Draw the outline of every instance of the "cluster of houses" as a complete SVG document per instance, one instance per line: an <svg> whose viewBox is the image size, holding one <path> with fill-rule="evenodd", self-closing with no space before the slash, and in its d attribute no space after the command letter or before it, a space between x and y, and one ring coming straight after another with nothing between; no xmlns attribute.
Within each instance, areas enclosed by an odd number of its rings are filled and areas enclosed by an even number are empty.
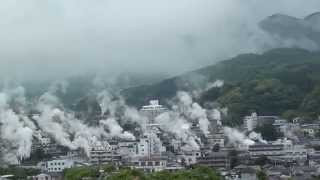
<svg viewBox="0 0 320 180"><path fill-rule="evenodd" d="M129 139L109 139L104 142L100 142L92 143L87 153L80 149L76 150L69 150L57 145L48 137L42 134L33 145L32 151L36 152L37 150L42 149L44 153L50 155L50 158L44 159L37 164L36 168L40 169L42 173L28 179L41 180L61 179L61 175L64 170L72 167L111 164L115 166L125 166L147 172L168 171L177 171L182 169L189 168L194 165L202 165L212 167L218 170L225 179L236 180L244 180L257 179L257 174L263 172L271 179L291 178L304 179L320 175L320 151L317 151L320 146L320 139L316 136L320 129L320 124L305 124L301 119L297 118L290 122L275 116L259 116L255 113L249 116L244 117L242 130L244 134L252 131L256 128L266 124L270 124L274 126L276 130L282 133L283 137L274 141L256 141L255 143L248 145L230 143L220 123L212 119L210 127L210 133L205 137L199 149L187 149L181 148L182 142L168 138L164 138L159 124L154 123L153 118L167 110L156 101L151 101L150 105L142 107L141 112L146 114L150 120L147 125L147 129L145 133L135 140ZM196 123L192 128L195 133L199 132L199 126Z"/></svg>

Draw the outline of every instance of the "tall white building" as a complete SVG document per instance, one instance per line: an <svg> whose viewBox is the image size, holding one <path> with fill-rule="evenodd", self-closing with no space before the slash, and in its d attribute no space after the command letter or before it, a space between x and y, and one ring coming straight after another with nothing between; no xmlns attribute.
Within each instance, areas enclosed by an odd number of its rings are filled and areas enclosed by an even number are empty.
<svg viewBox="0 0 320 180"><path fill-rule="evenodd" d="M159 100L151 100L149 103L149 105L142 106L142 109L141 107L140 112L148 118L148 124L154 124L154 121L157 116L166 111L167 111L167 108L166 108L162 105L159 104Z"/></svg>
<svg viewBox="0 0 320 180"><path fill-rule="evenodd" d="M243 122L244 120L244 126L245 130L250 131L251 131L257 127L258 123L258 117L257 113L253 113L249 116L245 116Z"/></svg>

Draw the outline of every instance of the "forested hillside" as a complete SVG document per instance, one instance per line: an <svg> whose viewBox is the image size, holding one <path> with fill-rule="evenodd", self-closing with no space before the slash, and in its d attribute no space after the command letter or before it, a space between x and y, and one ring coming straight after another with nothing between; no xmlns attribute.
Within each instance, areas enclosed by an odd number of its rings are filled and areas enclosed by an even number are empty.
<svg viewBox="0 0 320 180"><path fill-rule="evenodd" d="M129 104L139 106L147 102L147 100L154 98L158 98L164 103L175 95L178 90L195 90L202 91L201 96L196 99L203 104L207 102L216 102L229 109L229 123L239 124L241 117L253 111L257 112L264 115L281 115L287 118L302 116L312 119L316 118L320 112L320 52L310 52L306 50L291 48L293 49L275 49L262 54L243 54L229 60L221 61L220 63L210 66L176 77L168 79L156 84L131 88L127 89L122 92ZM225 82L223 87L219 88L217 87L206 89L208 83L215 81L219 79Z"/></svg>

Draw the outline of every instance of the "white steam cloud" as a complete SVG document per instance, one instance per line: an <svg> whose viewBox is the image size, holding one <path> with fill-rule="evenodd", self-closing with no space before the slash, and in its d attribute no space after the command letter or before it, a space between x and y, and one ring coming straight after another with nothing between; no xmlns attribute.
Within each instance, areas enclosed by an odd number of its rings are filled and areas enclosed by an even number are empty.
<svg viewBox="0 0 320 180"><path fill-rule="evenodd" d="M245 134L236 129L228 127L224 127L224 132L227 136L229 141L231 142L229 143L235 144L239 144L248 146L251 145L255 144L255 142L246 136L245 135Z"/></svg>
<svg viewBox="0 0 320 180"><path fill-rule="evenodd" d="M0 92L0 145L2 150L5 154L3 161L6 162L12 162L17 163L21 159L29 156L31 151L32 137L32 133L35 126L28 118L25 114L18 114L10 108L10 103L14 102L18 102L18 105L24 104L24 98L21 98L24 92L21 87L16 88L18 89L14 89L8 94L14 95L12 94L18 95L16 96L11 96L3 92ZM0 151L0 156L2 153ZM21 107L18 108L21 109Z"/></svg>

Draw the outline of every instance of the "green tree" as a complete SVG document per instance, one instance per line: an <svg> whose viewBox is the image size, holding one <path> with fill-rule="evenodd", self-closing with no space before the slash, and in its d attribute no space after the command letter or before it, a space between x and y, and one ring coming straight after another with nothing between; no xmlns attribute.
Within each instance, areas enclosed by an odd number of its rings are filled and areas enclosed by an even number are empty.
<svg viewBox="0 0 320 180"><path fill-rule="evenodd" d="M288 110L284 112L284 114L283 112L281 116L285 119L290 120L288 121L292 121L294 118L302 116L301 115L301 113L297 110Z"/></svg>
<svg viewBox="0 0 320 180"><path fill-rule="evenodd" d="M107 180L164 180L162 179L169 180L220 180L221 178L219 174L213 169L208 167L202 166L195 166L190 169L181 170L174 172L165 171L157 172L145 173L139 170L127 168L122 168L118 171L117 169L112 166L106 166L102 167L108 175L104 178ZM67 169L64 172L64 179L71 180L79 180L85 177L94 179L98 177L99 173L98 171L98 167L94 166L95 167L79 167Z"/></svg>
<svg viewBox="0 0 320 180"><path fill-rule="evenodd" d="M0 176L2 175L6 175L11 174L9 175L14 175L13 179L12 177L11 179L17 180L22 179L27 179L28 176L31 176L39 174L40 172L39 170L30 168L22 168L14 166L10 166L6 168L1 168L0 166Z"/></svg>
<svg viewBox="0 0 320 180"><path fill-rule="evenodd" d="M314 118L318 118L319 114L320 116L320 111L318 107L320 106L320 86L318 86L314 88L311 93L306 96L301 105L301 109L307 114Z"/></svg>
<svg viewBox="0 0 320 180"><path fill-rule="evenodd" d="M64 179L71 180L79 180L85 177L97 177L99 173L97 167L73 167L75 168L70 168L65 170L64 173Z"/></svg>
<svg viewBox="0 0 320 180"><path fill-rule="evenodd" d="M108 180L147 180L146 175L142 172L138 170L124 169L120 171L120 172L113 175L108 178Z"/></svg>
<svg viewBox="0 0 320 180"><path fill-rule="evenodd" d="M257 174L258 180L268 180L268 178L265 172L263 171L258 171Z"/></svg>
<svg viewBox="0 0 320 180"><path fill-rule="evenodd" d="M154 173L149 175L147 179L154 180L164 180L162 179L171 180L220 180L221 178L215 170L211 168L203 166L197 166L193 168L188 170L182 170L175 172L162 171L160 172Z"/></svg>

